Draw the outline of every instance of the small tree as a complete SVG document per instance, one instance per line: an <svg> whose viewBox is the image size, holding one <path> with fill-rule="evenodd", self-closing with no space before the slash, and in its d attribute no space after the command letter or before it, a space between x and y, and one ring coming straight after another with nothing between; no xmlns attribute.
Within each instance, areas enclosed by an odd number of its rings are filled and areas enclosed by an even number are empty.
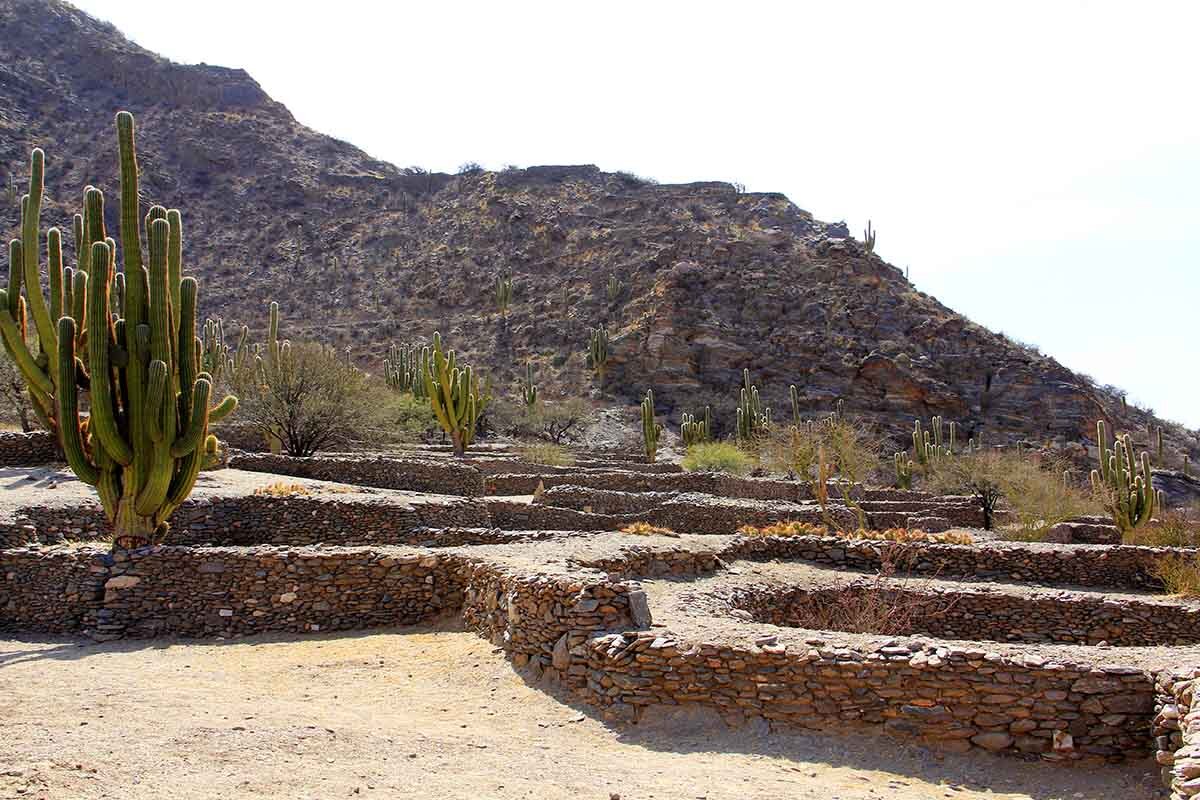
<svg viewBox="0 0 1200 800"><path fill-rule="evenodd" d="M266 437L277 437L288 456L307 457L362 428L371 414L364 399L367 376L330 347L308 342L281 347L276 359L260 359L252 370L241 376L241 390L244 409L242 417Z"/></svg>
<svg viewBox="0 0 1200 800"><path fill-rule="evenodd" d="M974 451L944 459L935 470L927 475L925 486L932 491L947 494L970 494L979 502L983 512L985 530L993 530L995 511L1004 494L1005 487L1010 480L1013 467L1012 459L1021 457L1016 454L1008 454L997 451Z"/></svg>

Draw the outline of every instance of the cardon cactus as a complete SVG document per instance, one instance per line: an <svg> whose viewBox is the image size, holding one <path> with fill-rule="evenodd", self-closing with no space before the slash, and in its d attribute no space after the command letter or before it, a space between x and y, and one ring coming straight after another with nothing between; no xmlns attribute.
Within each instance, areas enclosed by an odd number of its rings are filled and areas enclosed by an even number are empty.
<svg viewBox="0 0 1200 800"><path fill-rule="evenodd" d="M461 457L474 440L479 419L490 400L490 388L486 385L481 391L478 376L469 365L458 366L455 350L443 351L440 333L435 333L424 369L425 388L434 414L443 430L451 437L455 454Z"/></svg>
<svg viewBox="0 0 1200 800"><path fill-rule="evenodd" d="M657 455L659 437L663 429L662 425L656 421L654 399L652 390L648 390L641 404L642 430L644 448L648 462L654 463Z"/></svg>
<svg viewBox="0 0 1200 800"><path fill-rule="evenodd" d="M1093 490L1102 500L1120 531L1125 532L1132 531L1152 518L1157 500L1153 487L1149 453L1143 452L1138 460L1135 454L1132 438L1127 434L1116 437L1113 448L1109 450L1107 425L1100 419L1097 423L1097 442L1100 467L1091 471L1091 481Z"/></svg>
<svg viewBox="0 0 1200 800"><path fill-rule="evenodd" d="M607 331L601 327L592 331L589 341L588 362L591 367L596 373L601 391L604 386L604 381L609 355L609 337Z"/></svg>
<svg viewBox="0 0 1200 800"><path fill-rule="evenodd" d="M876 233L870 220L868 220L867 225L864 231L863 240L864 248L867 253L873 253L875 248L876 240Z"/></svg>
<svg viewBox="0 0 1200 800"><path fill-rule="evenodd" d="M711 408L706 405L703 417L699 419L692 414L684 413L681 419L681 438L685 446L702 443L710 440L712 432L711 417Z"/></svg>
<svg viewBox="0 0 1200 800"><path fill-rule="evenodd" d="M531 362L527 362L526 367L526 375L524 383L522 386L522 399L527 407L532 408L537 405L538 395L538 388L535 382L533 366Z"/></svg>
<svg viewBox="0 0 1200 800"><path fill-rule="evenodd" d="M196 333L197 281L182 275L182 229L180 212L156 206L140 217L133 116L123 111L117 115L121 180L121 252L124 262L125 294L114 303L117 243L105 231L102 192L90 186L85 191L85 210L80 227L80 267L74 276L73 312L60 306L61 282L53 276L62 259L52 242L50 308L41 297L35 268L26 272L29 304L43 344L54 341L58 350L45 360L58 374L51 387L42 382L38 391L53 389L60 439L69 465L82 482L95 486L120 548L161 542L168 531L168 515L188 497L207 454L215 450L216 438L208 434L208 424L231 413L238 403L232 395L210 409L211 376L199 369L202 344ZM79 414L79 396L88 391L91 415L84 421ZM41 332L49 315L63 311L50 335ZM143 265L142 226L148 237L148 264ZM30 200L25 221L37 220ZM36 155L39 190L41 181L41 155Z"/></svg>
<svg viewBox="0 0 1200 800"><path fill-rule="evenodd" d="M749 370L744 368L743 375L743 386L740 391L736 422L738 439L743 442L748 442L755 439L766 431L770 424L770 410L763 407L757 387L751 384Z"/></svg>
<svg viewBox="0 0 1200 800"><path fill-rule="evenodd" d="M794 384L789 386L789 395L793 418L793 425L799 428L801 423L800 406L800 396L797 388Z"/></svg>

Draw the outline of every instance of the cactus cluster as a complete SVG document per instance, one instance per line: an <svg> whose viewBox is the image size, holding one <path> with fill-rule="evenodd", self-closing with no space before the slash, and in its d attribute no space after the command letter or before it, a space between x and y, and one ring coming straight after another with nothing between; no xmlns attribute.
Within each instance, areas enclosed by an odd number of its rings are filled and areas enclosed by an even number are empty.
<svg viewBox="0 0 1200 800"><path fill-rule="evenodd" d="M759 393L758 388L751 383L749 369L743 369L743 385L740 391L736 422L737 434L739 442L750 442L756 439L766 432L770 425L770 408L764 408Z"/></svg>
<svg viewBox="0 0 1200 800"><path fill-rule="evenodd" d="M623 283L614 275L610 274L606 287L606 292L609 303L615 303L619 297L623 289Z"/></svg>
<svg viewBox="0 0 1200 800"><path fill-rule="evenodd" d="M249 330L245 324L241 327L236 347L231 347L226 340L223 319L206 319L202 331L202 345L201 368L212 376L213 386L221 386L227 381L234 381L237 374L244 366L250 350L247 346Z"/></svg>
<svg viewBox="0 0 1200 800"><path fill-rule="evenodd" d="M653 391L648 389L641 405L642 431L644 448L648 462L654 463L657 455L659 437L663 429L662 425L657 422L656 418Z"/></svg>
<svg viewBox="0 0 1200 800"><path fill-rule="evenodd" d="M454 350L443 350L440 333L434 333L432 348L428 349L428 359L424 365L424 375L425 387L433 412L441 427L451 438L455 454L461 456L472 443L476 434L479 420L491 398L490 386L486 384L481 390L478 374L467 364L459 364Z"/></svg>
<svg viewBox="0 0 1200 800"><path fill-rule="evenodd" d="M536 384L532 362L527 362L525 380L522 386L522 398L525 404L528 408L532 408L537 405L538 397L538 388Z"/></svg>
<svg viewBox="0 0 1200 800"><path fill-rule="evenodd" d="M929 430L923 430L920 420L916 420L912 437L915 462L927 471L934 469L946 458L954 455L957 435L957 424L952 421L948 423L949 436L945 436L947 427L942 417L933 416Z"/></svg>
<svg viewBox="0 0 1200 800"><path fill-rule="evenodd" d="M1140 459L1136 457L1132 438L1127 434L1116 436L1112 450L1108 446L1108 431L1104 421L1100 419L1097 423L1097 441L1099 464L1091 473L1091 482L1094 492L1103 499L1116 525L1122 533L1132 531L1152 518L1158 498L1153 488L1149 453L1142 452Z"/></svg>
<svg viewBox="0 0 1200 800"><path fill-rule="evenodd" d="M690 413L683 413L681 420L681 438L685 446L711 441L712 432L711 415L711 408L706 405L702 418L698 418Z"/></svg>
<svg viewBox="0 0 1200 800"><path fill-rule="evenodd" d="M589 339L588 364L596 374L601 390L603 390L605 377L609 355L609 337L607 331L601 326L592 331Z"/></svg>
<svg viewBox="0 0 1200 800"><path fill-rule="evenodd" d="M120 158L120 227L123 273L116 272L117 245L105 229L103 192L89 185L84 191L84 213L75 217L77 267L73 271L63 266L60 232L53 227L47 232L49 301L43 294L38 262L40 209L44 188L44 154L34 149L29 194L22 198L21 239L10 244L10 272L7 290L0 292L0 324L6 349L22 372L39 413L58 435L69 465L80 480L96 487L117 546L130 547L160 542L168 533L168 516L189 494L207 454L217 449L207 425L231 413L238 403L232 395L210 408L212 377L200 369L203 343L196 335L197 281L182 275L182 225L180 212L153 205L144 217L140 214L133 116L123 111L116 118ZM29 348L27 315L32 318L40 346L36 356ZM90 415L80 418L79 395L86 390L90 398ZM147 260L143 262L142 233L148 239Z"/></svg>
<svg viewBox="0 0 1200 800"><path fill-rule="evenodd" d="M497 276L494 287L494 295L498 310L503 317L507 318L508 314L508 310L512 300L514 284L510 274L504 274Z"/></svg>
<svg viewBox="0 0 1200 800"><path fill-rule="evenodd" d="M384 375L386 384L397 392L410 394L415 398L421 400L427 399L426 387L424 379L424 366L429 356L428 347L411 344L392 344L384 361Z"/></svg>

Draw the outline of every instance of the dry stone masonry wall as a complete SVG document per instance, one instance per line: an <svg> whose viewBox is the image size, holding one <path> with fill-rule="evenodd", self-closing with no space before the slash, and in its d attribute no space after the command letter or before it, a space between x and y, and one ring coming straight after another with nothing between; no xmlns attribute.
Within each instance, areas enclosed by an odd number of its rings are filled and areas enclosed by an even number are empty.
<svg viewBox="0 0 1200 800"><path fill-rule="evenodd" d="M0 431L0 467L18 467L35 466L57 462L62 459L58 454L57 443L53 435L45 431L34 431L29 433Z"/></svg>

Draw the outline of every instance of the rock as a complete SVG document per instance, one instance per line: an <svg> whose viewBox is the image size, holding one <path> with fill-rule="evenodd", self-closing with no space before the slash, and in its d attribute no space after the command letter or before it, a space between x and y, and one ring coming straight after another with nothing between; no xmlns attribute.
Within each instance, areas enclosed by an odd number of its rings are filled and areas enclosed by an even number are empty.
<svg viewBox="0 0 1200 800"><path fill-rule="evenodd" d="M652 617L646 593L640 590L630 591L628 595L630 614L634 625L639 628L649 628L652 624Z"/></svg>
<svg viewBox="0 0 1200 800"><path fill-rule="evenodd" d="M569 634L563 633L556 642L553 648L552 657L552 666L561 672L567 670L570 664L570 656L568 642Z"/></svg>
<svg viewBox="0 0 1200 800"><path fill-rule="evenodd" d="M993 752L1006 749L1013 744L1014 739L1011 735L1001 732L985 732L972 737L970 741L980 747Z"/></svg>

